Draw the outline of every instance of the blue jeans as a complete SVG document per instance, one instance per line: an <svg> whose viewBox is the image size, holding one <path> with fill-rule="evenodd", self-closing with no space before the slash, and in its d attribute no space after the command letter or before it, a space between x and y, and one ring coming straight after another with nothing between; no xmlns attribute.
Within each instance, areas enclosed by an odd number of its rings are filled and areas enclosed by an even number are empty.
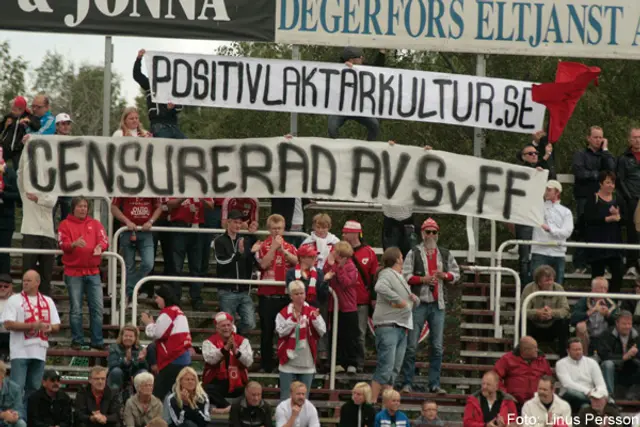
<svg viewBox="0 0 640 427"><path fill-rule="evenodd" d="M11 359L11 368L10 379L18 385L22 391L24 389L24 397L25 411L26 409L26 404L30 395L41 387L43 374L45 369L45 361L37 359Z"/></svg>
<svg viewBox="0 0 640 427"><path fill-rule="evenodd" d="M65 276L64 278L70 298L70 322L72 334L72 343L83 345L84 339L82 321L83 316L82 310L83 294L87 293L87 300L89 308L91 344L93 346L101 346L104 344L102 327L103 319L103 295L100 275L91 275L87 276Z"/></svg>
<svg viewBox="0 0 640 427"><path fill-rule="evenodd" d="M290 387L293 381L298 381L303 382L307 388L307 399L310 392L313 379L315 374L298 374L281 372L279 373L280 391L280 400L283 401L290 397Z"/></svg>
<svg viewBox="0 0 640 427"><path fill-rule="evenodd" d="M382 385L393 385L400 371L404 359L407 346L407 330L403 328L388 326L375 328L376 349L377 357L376 369L373 376L373 380Z"/></svg>
<svg viewBox="0 0 640 427"><path fill-rule="evenodd" d="M543 265L547 265L551 266L554 270L556 274L556 283L563 284L564 279L565 261L564 257L549 256L537 254L533 253L531 257L531 270L532 276L537 268Z"/></svg>
<svg viewBox="0 0 640 427"><path fill-rule="evenodd" d="M154 249L153 236L151 232L136 232L136 241L131 241L131 231L126 231L121 234L120 243L127 270L127 275L126 292L128 297L131 298L135 286L140 280L148 275L152 270L154 266ZM141 262L138 268L135 257L136 250L140 252Z"/></svg>
<svg viewBox="0 0 640 427"><path fill-rule="evenodd" d="M160 138L181 139L186 139L186 137L179 128L177 124L171 124L155 123L151 125L151 131L154 137Z"/></svg>
<svg viewBox="0 0 640 427"><path fill-rule="evenodd" d="M356 121L367 129L367 141L374 141L377 139L380 129L379 121L375 118L367 117L345 116L328 116L328 129L329 137L335 139L339 138L339 129L343 126L346 121L351 120Z"/></svg>
<svg viewBox="0 0 640 427"><path fill-rule="evenodd" d="M119 367L114 367L109 371L107 379L107 384L111 390L117 393L122 389L124 385L130 383L133 378L140 373L147 371L144 369L139 370L130 375L129 372L125 372Z"/></svg>
<svg viewBox="0 0 640 427"><path fill-rule="evenodd" d="M174 267L175 271L178 275L182 275L185 258L188 260L189 274L192 277L201 277L202 253L200 234L194 233L174 233L172 243ZM202 283L190 283L189 291L192 304L201 301L201 295ZM182 291L181 283L176 283L176 296L181 299Z"/></svg>
<svg viewBox="0 0 640 427"><path fill-rule="evenodd" d="M631 386L640 383L640 372L636 367L635 371L629 371L624 369L619 371L617 370L614 361L608 360L601 363L601 368L603 376L605 382L610 396L613 397L616 383L618 383L624 386Z"/></svg>
<svg viewBox="0 0 640 427"><path fill-rule="evenodd" d="M21 419L20 419L14 424L10 424L3 422L5 421L0 421L0 427L27 427L27 425L25 421Z"/></svg>
<svg viewBox="0 0 640 427"><path fill-rule="evenodd" d="M439 309L437 303L433 302L431 303L422 303L413 309L413 315L414 327L408 334L406 351L402 368L402 372L404 380L403 385L412 385L415 374L415 367L416 351L419 337L425 321L429 323L430 332L428 337L430 350L428 383L429 389L440 386L441 369L443 350L443 333L445 317L445 311Z"/></svg>
<svg viewBox="0 0 640 427"><path fill-rule="evenodd" d="M238 332L241 336L256 328L255 317L255 311L254 304L248 292L234 292L224 289L219 289L218 293L220 308L220 310L228 313L233 316L237 313L240 318L237 324Z"/></svg>

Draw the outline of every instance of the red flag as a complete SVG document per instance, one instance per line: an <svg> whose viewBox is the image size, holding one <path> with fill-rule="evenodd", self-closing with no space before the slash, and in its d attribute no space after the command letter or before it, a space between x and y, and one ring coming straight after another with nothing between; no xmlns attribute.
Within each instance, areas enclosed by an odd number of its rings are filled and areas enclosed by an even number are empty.
<svg viewBox="0 0 640 427"><path fill-rule="evenodd" d="M598 67L593 67L574 62L559 62L556 74L555 83L545 83L538 85L533 85L532 92L532 101L545 105L549 111L550 116L548 136L549 142L554 143L559 139L571 116L577 103L591 82L595 80L595 85L598 85L598 77L602 70Z"/></svg>

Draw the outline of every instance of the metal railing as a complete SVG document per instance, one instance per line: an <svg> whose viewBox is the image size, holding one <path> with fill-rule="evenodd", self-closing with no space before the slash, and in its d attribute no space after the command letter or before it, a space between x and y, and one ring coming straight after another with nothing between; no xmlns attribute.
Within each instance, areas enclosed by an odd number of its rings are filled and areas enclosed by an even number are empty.
<svg viewBox="0 0 640 427"><path fill-rule="evenodd" d="M522 306L521 318L522 326L522 333L525 337L527 333L527 311L530 303L536 296L554 296L577 297L583 297L606 298L614 300L640 300L640 294L628 294L606 293L580 292L556 291L535 291L524 299ZM516 331L518 327L517 322L518 318L516 316Z"/></svg>
<svg viewBox="0 0 640 427"><path fill-rule="evenodd" d="M502 264L502 259L505 248L510 245L535 245L551 247L563 247L611 249L626 250L640 250L640 244L617 244L599 243L577 242L554 242L556 241L541 242L529 240L520 240L512 239L504 242L500 245L496 254L496 261L499 268ZM490 286L490 309L494 311L496 302L501 296L502 281L501 273L497 271L496 286ZM492 281L490 285L494 285Z"/></svg>
<svg viewBox="0 0 640 427"><path fill-rule="evenodd" d="M61 255L65 253L59 249L42 249L20 248L0 248L0 253L18 253L23 254L56 255ZM118 301L117 296L117 289L116 282L108 279L107 284L109 293L112 294L111 315L111 325L119 325L118 321L116 307ZM122 269L121 284L122 289L126 289L126 265L123 257L117 253L108 251L104 252L100 255L109 259L117 259Z"/></svg>
<svg viewBox="0 0 640 427"><path fill-rule="evenodd" d="M149 232L189 233L204 234L223 234L227 231L223 229L197 228L181 227L152 227ZM120 319L119 325L124 325L125 320L126 298L126 285L121 289L120 298L120 316L115 316ZM111 242L112 248L118 250L118 241L122 233L129 230L128 227L121 227L115 232ZM116 280L117 272L114 265L110 267L108 278L109 282ZM283 236L288 236L309 237L309 234L302 232L285 232ZM252 234L246 230L241 230L238 234L269 235L269 231L259 230ZM135 231L142 232L142 227L138 226ZM163 262L170 262L166 258ZM163 258L166 256L163 253Z"/></svg>
<svg viewBox="0 0 640 427"><path fill-rule="evenodd" d="M514 277L516 285L516 297L515 318L516 328L514 332L514 343L518 343L518 325L520 310L521 286L519 274L514 270L510 268L502 267L476 266L462 266L461 269L476 272L503 272L511 274ZM503 338L503 329L500 323L500 305L499 302L496 306L494 316L494 338Z"/></svg>
<svg viewBox="0 0 640 427"><path fill-rule="evenodd" d="M137 326L137 299L139 290L141 286L148 282L157 281L164 282L168 281L188 283L200 283L229 284L254 285L258 286L262 285L275 286L286 286L285 281L259 280L225 279L170 276L147 276L136 283L133 291L132 302L132 324ZM331 360L330 367L330 389L334 389L335 386L337 347L338 317L339 307L338 297L331 287L328 288L333 298L334 306L333 314L332 335Z"/></svg>

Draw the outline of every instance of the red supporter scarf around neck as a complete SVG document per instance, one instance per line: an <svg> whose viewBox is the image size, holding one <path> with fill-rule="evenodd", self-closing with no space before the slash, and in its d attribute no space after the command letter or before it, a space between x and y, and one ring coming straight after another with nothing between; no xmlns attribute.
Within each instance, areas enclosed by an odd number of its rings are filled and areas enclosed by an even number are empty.
<svg viewBox="0 0 640 427"><path fill-rule="evenodd" d="M307 274L309 281L309 288L307 292L307 300L314 300L316 296L316 285L318 276L317 271L315 267L311 267L307 272ZM295 268L295 276L296 280L302 280L302 269L300 264L297 264Z"/></svg>
<svg viewBox="0 0 640 427"><path fill-rule="evenodd" d="M50 308L46 298L39 293L37 293L36 298L37 299L35 307L33 307L27 294L23 291L21 294L24 300L22 305L25 313L24 323L35 323L40 321L46 323L51 323L50 312ZM32 330L24 332L24 336L25 340L37 338L46 342L48 341L48 334L43 331Z"/></svg>

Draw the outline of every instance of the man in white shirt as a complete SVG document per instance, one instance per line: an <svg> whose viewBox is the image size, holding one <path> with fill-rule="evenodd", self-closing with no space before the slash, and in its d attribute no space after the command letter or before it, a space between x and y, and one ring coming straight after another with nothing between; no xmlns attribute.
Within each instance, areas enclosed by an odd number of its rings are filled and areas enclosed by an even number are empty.
<svg viewBox="0 0 640 427"><path fill-rule="evenodd" d="M13 293L13 284L11 276L5 272L0 275L0 318L9 299ZM0 324L0 360L8 360L9 352L9 333L4 326Z"/></svg>
<svg viewBox="0 0 640 427"><path fill-rule="evenodd" d="M545 427L551 425L561 425L563 422L567 427L572 427L572 412L569 404L554 393L554 378L550 376L543 376L538 382L538 387L537 392L531 400L525 402L522 409L523 425L529 427Z"/></svg>
<svg viewBox="0 0 640 427"><path fill-rule="evenodd" d="M290 386L291 394L291 398L283 401L277 406L275 418L276 418L276 427L320 427L319 417L316 409L313 404L306 399L307 389L304 383L295 380Z"/></svg>
<svg viewBox="0 0 640 427"><path fill-rule="evenodd" d="M565 243L572 233L574 228L573 216L571 210L560 204L562 188L561 183L555 180L550 180L547 184L544 196L545 201L544 208L544 223L539 227L534 227L532 240L540 242L550 242ZM531 272L535 271L540 265L549 265L554 268L556 275L556 283L563 284L565 265L565 257L567 249L563 246L554 246L532 245Z"/></svg>
<svg viewBox="0 0 640 427"><path fill-rule="evenodd" d="M595 391L599 391L607 395L607 388L599 364L594 360L584 355L584 350L582 341L579 338L575 337L568 340L568 356L560 360L556 364L556 374L562 386L559 395L570 404L573 412L577 413L582 406L590 403L590 396Z"/></svg>
<svg viewBox="0 0 640 427"><path fill-rule="evenodd" d="M33 270L28 270L23 277L22 292L14 295L9 298L2 315L2 320L6 329L10 331L11 380L25 390L25 403L32 392L38 390L41 384L45 366L49 335L58 331L60 327L60 319L55 304L51 298L43 295L39 292L40 280L39 274Z"/></svg>

